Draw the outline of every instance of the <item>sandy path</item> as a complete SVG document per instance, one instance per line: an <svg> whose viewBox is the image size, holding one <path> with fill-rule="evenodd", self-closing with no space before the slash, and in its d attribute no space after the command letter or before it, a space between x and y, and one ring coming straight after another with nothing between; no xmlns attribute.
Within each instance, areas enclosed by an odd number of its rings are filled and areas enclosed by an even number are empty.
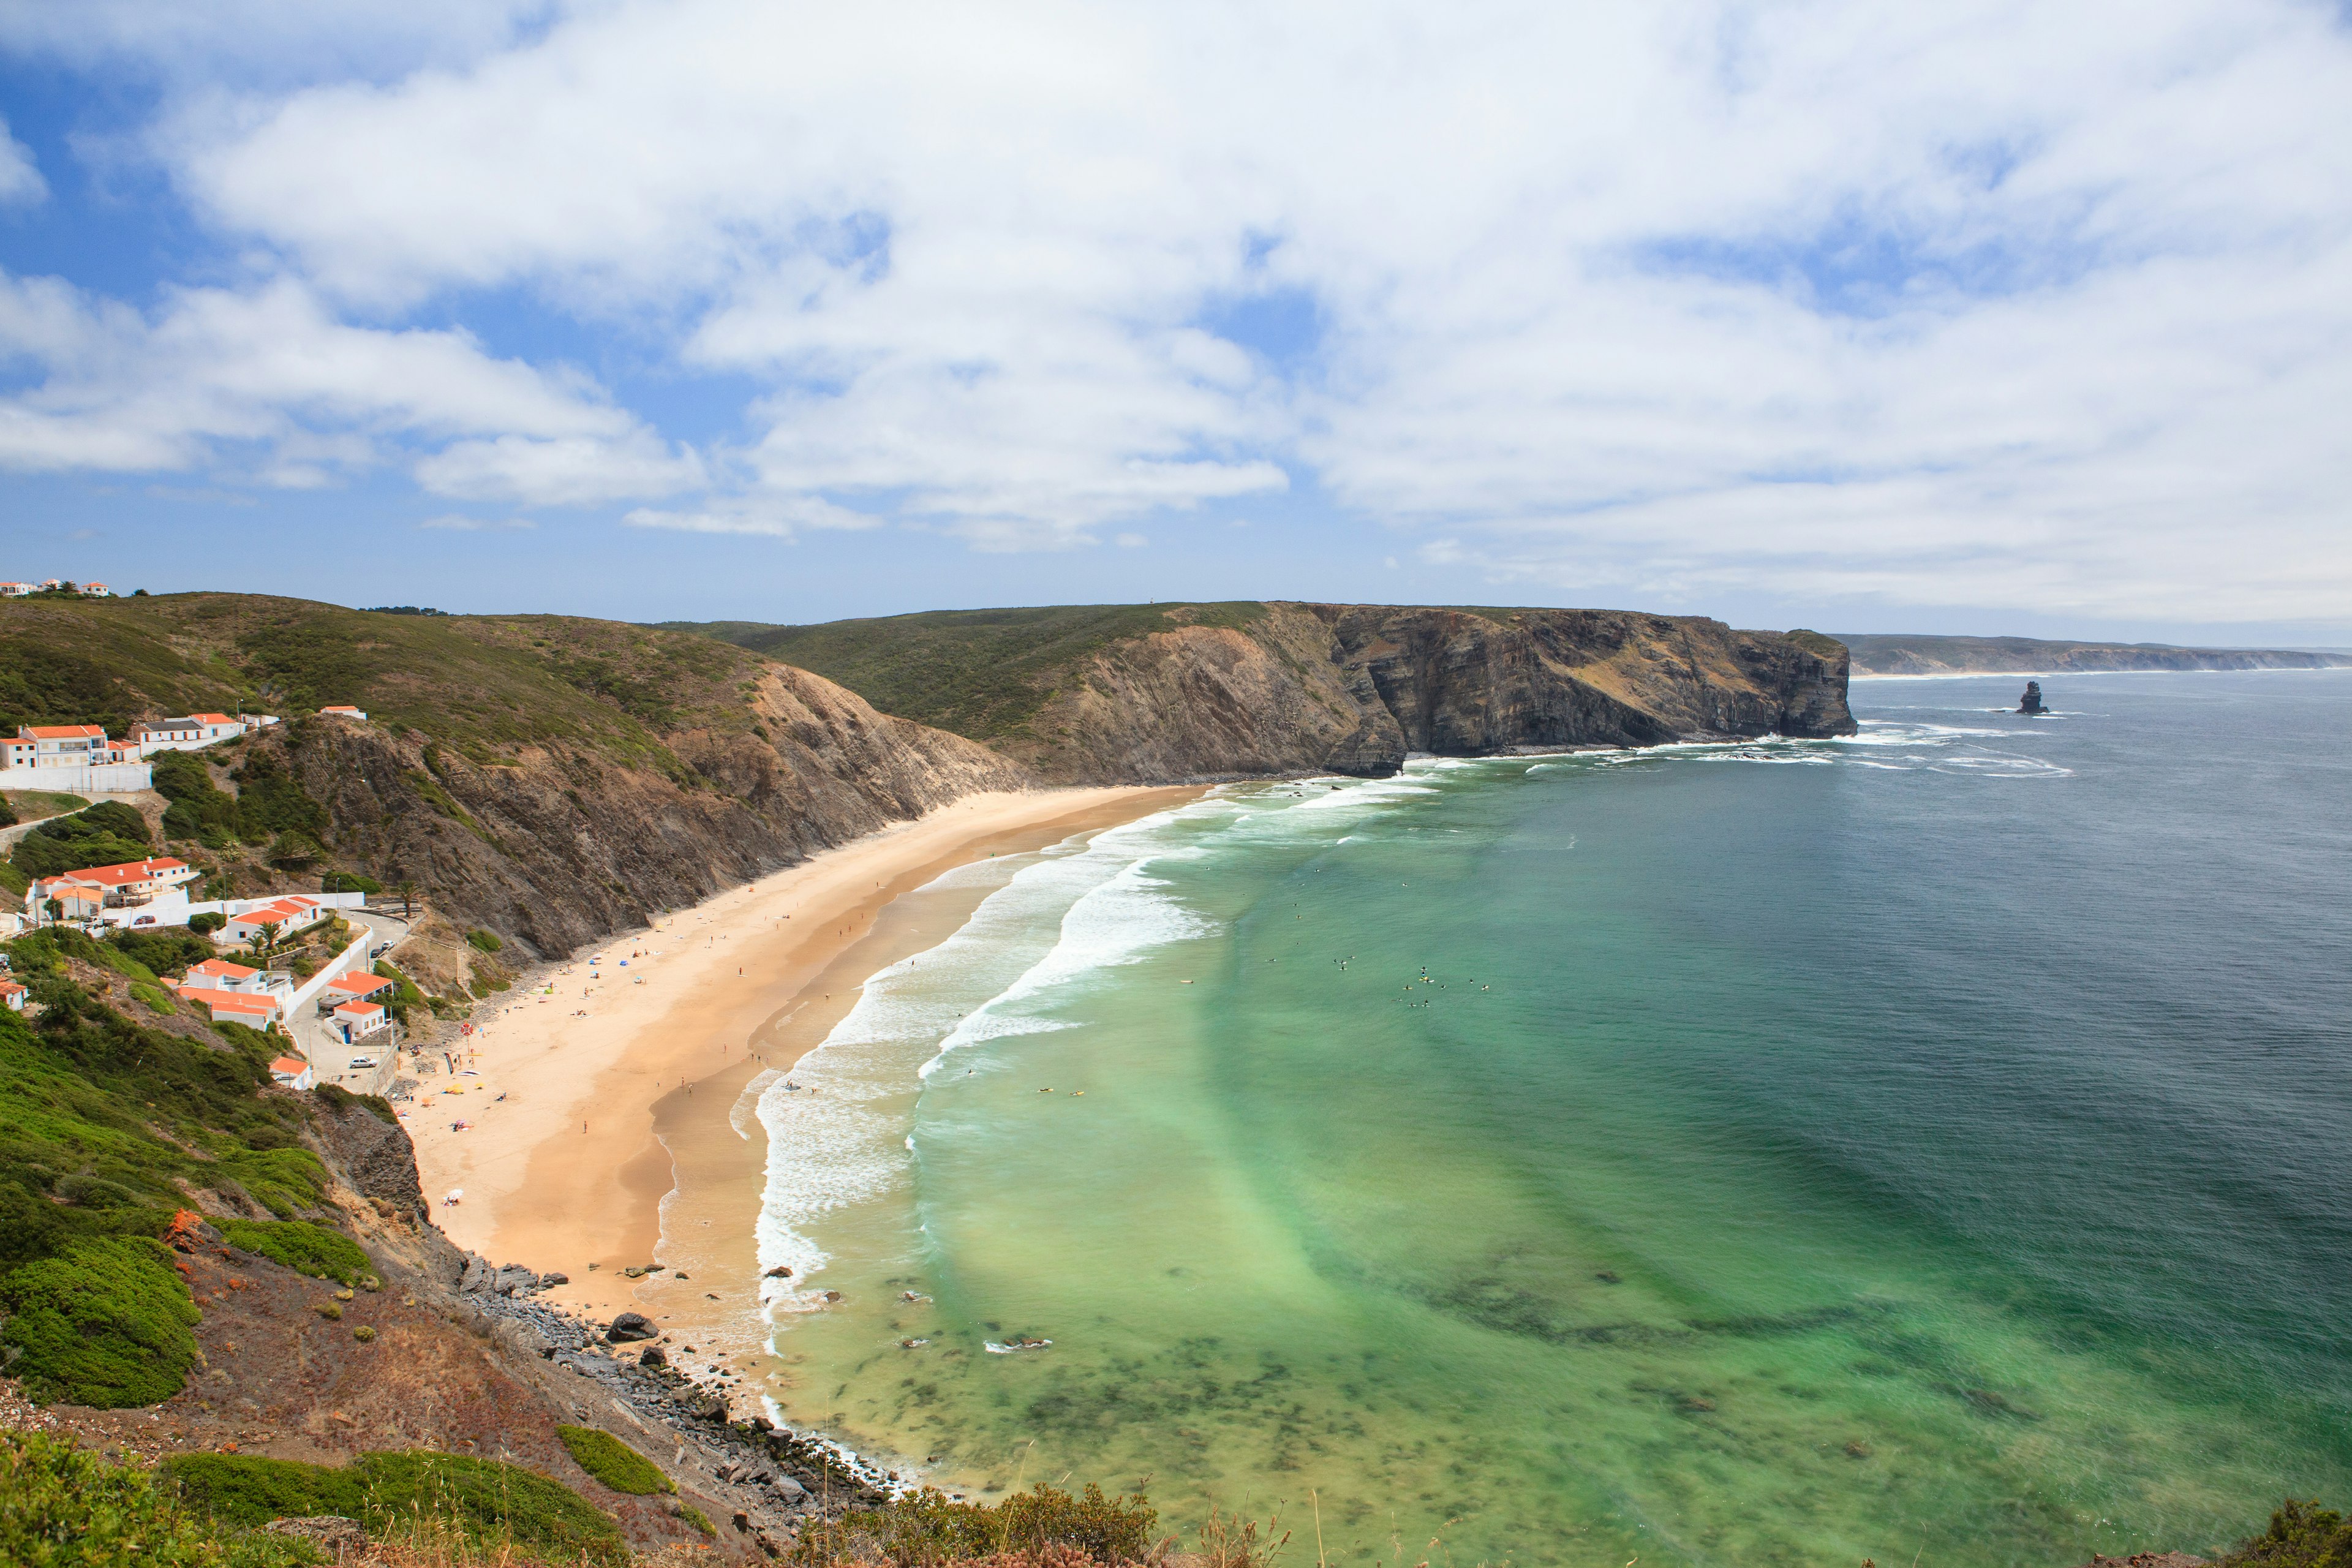
<svg viewBox="0 0 2352 1568"><path fill-rule="evenodd" d="M1112 788L972 796L659 921L656 930L617 939L536 981L553 995L513 991L479 1011L464 1065L478 1077L427 1077L405 1119L436 1218L457 1243L493 1259L570 1275L550 1299L601 1315L633 1307L729 1325L730 1348L751 1349L757 1326L753 1226L765 1157L764 1140L739 1138L725 1121L740 1089L762 1066L784 1068L819 1042L855 1002L859 982L900 957L912 938L884 915L889 902L952 868L989 855L1027 851L1195 799L1199 789ZM627 1280L619 1268L656 1261L663 1198L681 1184L669 1222L695 1230L693 1289L659 1279ZM463 1189L462 1204L441 1204L449 1190Z"/></svg>

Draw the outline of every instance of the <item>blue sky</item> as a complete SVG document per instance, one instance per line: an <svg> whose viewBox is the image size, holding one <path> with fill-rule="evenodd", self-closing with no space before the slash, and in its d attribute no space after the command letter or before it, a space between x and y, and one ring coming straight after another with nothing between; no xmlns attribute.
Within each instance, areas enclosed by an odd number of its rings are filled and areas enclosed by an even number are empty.
<svg viewBox="0 0 2352 1568"><path fill-rule="evenodd" d="M2062 8L1974 0L1926 8L1685 0L1578 6L811 6L731 0L43 5L0 0L0 575L654 618L814 619L961 605L1216 597L1627 605L1767 625L2352 644L2352 61L2341 10L2299 0L2168 0Z"/></svg>

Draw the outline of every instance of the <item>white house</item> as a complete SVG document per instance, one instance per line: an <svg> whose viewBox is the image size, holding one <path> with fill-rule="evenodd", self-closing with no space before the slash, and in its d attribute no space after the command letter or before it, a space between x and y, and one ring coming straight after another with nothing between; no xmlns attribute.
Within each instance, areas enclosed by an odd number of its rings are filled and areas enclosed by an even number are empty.
<svg viewBox="0 0 2352 1568"><path fill-rule="evenodd" d="M0 582L0 597L18 597L28 596L37 590L34 584L23 582Z"/></svg>
<svg viewBox="0 0 2352 1568"><path fill-rule="evenodd" d="M130 742L142 757L163 750L197 749L244 734L251 727L244 718L217 713L199 713L134 723Z"/></svg>
<svg viewBox="0 0 2352 1568"><path fill-rule="evenodd" d="M274 1059L269 1066L273 1080L298 1090L308 1090L315 1087L315 1075L310 1063L299 1057L287 1056Z"/></svg>
<svg viewBox="0 0 2352 1568"><path fill-rule="evenodd" d="M0 1006L5 1006L8 1010L21 1012L26 1001L28 988L12 980L0 980Z"/></svg>
<svg viewBox="0 0 2352 1568"><path fill-rule="evenodd" d="M307 925L318 918L321 911L320 902L305 896L294 895L229 916L224 928L224 935L232 942L250 942L266 923L274 927L281 933Z"/></svg>
<svg viewBox="0 0 2352 1568"><path fill-rule="evenodd" d="M343 1004L362 1003L394 988L394 981L362 971L356 971L331 980L319 995L319 1005L321 1011L339 1014Z"/></svg>
<svg viewBox="0 0 2352 1568"><path fill-rule="evenodd" d="M83 596L95 597L110 597L114 595L110 587L102 583L88 583L80 585L79 592Z"/></svg>
<svg viewBox="0 0 2352 1568"><path fill-rule="evenodd" d="M70 889L84 893L95 891L100 910L145 910L161 915L168 905L178 912L170 922L159 919L140 923L184 923L186 885L198 874L184 861L166 857L65 872L51 878L36 879L27 889L24 908L28 917L37 916L51 898L63 900Z"/></svg>
<svg viewBox="0 0 2352 1568"><path fill-rule="evenodd" d="M182 985L177 995L193 1005L204 1008L213 1022L237 1022L266 1032L279 1017L282 1010L278 997L268 994L249 994L209 989L194 985Z"/></svg>
<svg viewBox="0 0 2352 1568"><path fill-rule="evenodd" d="M38 779L20 781L14 787L37 787L79 793L123 792L152 788L152 765L129 760L138 754L137 743L110 742L101 727L91 725L62 726L21 726L15 739L5 742L5 756L0 756L9 773L29 768L40 773Z"/></svg>
<svg viewBox="0 0 2352 1568"><path fill-rule="evenodd" d="M352 705L330 705L320 708L318 711L322 716L346 718L362 721L368 719L365 711Z"/></svg>
<svg viewBox="0 0 2352 1568"><path fill-rule="evenodd" d="M332 1009L331 1017L345 1045L352 1045L385 1028L391 1021L390 1016L383 1006L373 1003L354 1001L342 1003Z"/></svg>

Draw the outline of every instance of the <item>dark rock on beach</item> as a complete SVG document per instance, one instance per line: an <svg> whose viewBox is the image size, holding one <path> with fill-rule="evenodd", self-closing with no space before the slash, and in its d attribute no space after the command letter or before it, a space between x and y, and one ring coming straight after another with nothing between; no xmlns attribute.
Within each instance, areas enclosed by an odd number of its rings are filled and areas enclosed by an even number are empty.
<svg viewBox="0 0 2352 1568"><path fill-rule="evenodd" d="M632 1311L619 1314L609 1326L605 1337L612 1343L622 1343L657 1339L659 1331L651 1321L640 1313Z"/></svg>
<svg viewBox="0 0 2352 1568"><path fill-rule="evenodd" d="M2029 680L2019 707L2016 710L2019 714L2040 715L2048 712L2038 680Z"/></svg>

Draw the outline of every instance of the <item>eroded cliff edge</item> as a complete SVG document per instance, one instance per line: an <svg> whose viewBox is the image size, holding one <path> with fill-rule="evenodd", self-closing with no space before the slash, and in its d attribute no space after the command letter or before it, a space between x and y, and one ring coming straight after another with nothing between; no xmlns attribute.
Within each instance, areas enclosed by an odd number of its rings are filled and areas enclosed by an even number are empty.
<svg viewBox="0 0 2352 1568"><path fill-rule="evenodd" d="M1233 605L954 613L801 628L713 627L730 640L813 668L877 702L979 739L1055 783L1155 783L1236 778L1321 770L1372 776L1394 771L1409 754L1479 755L1514 751L1781 735L1817 737L1853 733L1845 647L1818 634L1738 631L1715 620L1601 610L1502 609L1247 603Z"/></svg>

